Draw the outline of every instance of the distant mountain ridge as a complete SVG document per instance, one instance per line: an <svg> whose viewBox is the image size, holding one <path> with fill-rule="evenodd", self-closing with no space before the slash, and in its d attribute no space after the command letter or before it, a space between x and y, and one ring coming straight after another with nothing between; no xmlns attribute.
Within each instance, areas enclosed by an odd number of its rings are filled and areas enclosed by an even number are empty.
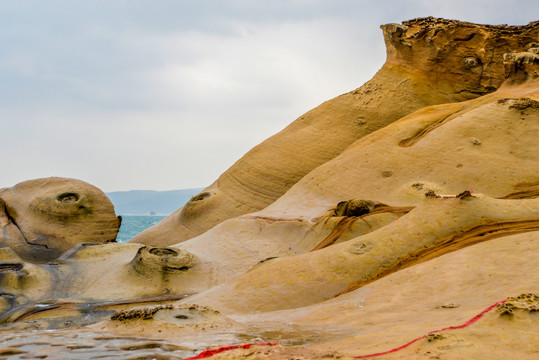
<svg viewBox="0 0 539 360"><path fill-rule="evenodd" d="M204 188L192 188L187 189L163 191L147 190L135 190L125 191L107 192L106 194L114 205L116 214L121 215L168 215L181 207L193 196L199 193Z"/></svg>

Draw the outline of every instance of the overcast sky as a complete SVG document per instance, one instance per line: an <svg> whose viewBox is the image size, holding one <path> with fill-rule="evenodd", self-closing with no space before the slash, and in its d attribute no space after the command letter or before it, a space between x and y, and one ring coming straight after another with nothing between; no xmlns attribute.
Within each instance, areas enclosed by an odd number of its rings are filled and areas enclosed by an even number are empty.
<svg viewBox="0 0 539 360"><path fill-rule="evenodd" d="M379 25L428 15L489 24L526 24L539 18L539 0L448 0L384 1L342 0L176 0L116 0L46 0L0 0L0 189L28 179L52 176L72 177L87 181L106 191L137 189L165 190L207 186L252 147L283 128L302 114L324 101L356 88L373 76L386 57Z"/></svg>

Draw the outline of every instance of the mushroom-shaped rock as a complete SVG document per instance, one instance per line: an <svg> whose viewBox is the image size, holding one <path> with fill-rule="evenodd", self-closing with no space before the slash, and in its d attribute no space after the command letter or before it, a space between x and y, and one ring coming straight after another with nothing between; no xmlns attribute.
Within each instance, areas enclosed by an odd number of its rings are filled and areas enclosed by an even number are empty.
<svg viewBox="0 0 539 360"><path fill-rule="evenodd" d="M166 284L174 273L185 271L191 268L194 264L194 258L192 254L184 250L176 248L161 248L142 246L139 250L131 262L132 269L137 273L148 279L165 284Z"/></svg>
<svg viewBox="0 0 539 360"><path fill-rule="evenodd" d="M53 177L26 181L0 191L0 246L10 246L22 259L39 262L47 261L56 258L74 245L85 242L97 242L101 243L115 241L120 225L120 218L116 217L113 205L103 192L97 188L80 180Z"/></svg>

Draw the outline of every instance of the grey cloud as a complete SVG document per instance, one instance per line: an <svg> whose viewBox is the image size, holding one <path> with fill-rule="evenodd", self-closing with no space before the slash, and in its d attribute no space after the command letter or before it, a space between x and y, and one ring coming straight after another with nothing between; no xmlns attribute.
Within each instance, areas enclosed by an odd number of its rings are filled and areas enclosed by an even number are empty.
<svg viewBox="0 0 539 360"><path fill-rule="evenodd" d="M0 151L10 157L4 161L0 188L30 178L55 175L82 178L110 191L137 188L169 189L206 186L251 147L281 129L304 112L324 101L361 85L379 68L385 57L379 25L420 16L433 15L487 23L528 23L539 11L537 1L518 1L518 8L501 1L391 1L377 2L357 0L193 1L100 1L1 1L0 24L0 124L7 137L0 144Z"/></svg>

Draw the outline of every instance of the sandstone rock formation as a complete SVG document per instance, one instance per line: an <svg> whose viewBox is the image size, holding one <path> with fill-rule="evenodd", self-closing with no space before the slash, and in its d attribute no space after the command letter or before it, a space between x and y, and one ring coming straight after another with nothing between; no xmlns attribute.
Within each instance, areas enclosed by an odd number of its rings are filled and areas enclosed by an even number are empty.
<svg viewBox="0 0 539 360"><path fill-rule="evenodd" d="M249 152L211 186L166 221L133 240L146 244L86 243L92 236L68 235L55 249L63 254L54 261L37 264L16 241L4 240L67 229L53 225L64 215L65 205L85 199L74 190L51 191L39 197L34 186L18 186L0 192L6 202L1 245L0 263L0 333L10 335L0 342L4 352L29 356L73 357L80 350L86 355L130 357L185 358L205 348L226 344L276 342L280 345L237 349L214 356L218 359L352 358L401 348L378 358L506 358L533 359L537 355L539 292L538 261L539 241L539 21L522 27L488 26L428 18L383 26L389 58L378 74L360 89L327 102ZM74 222L81 232L95 234L95 223ZM31 340L35 330L74 327L78 330L53 330ZM48 226L37 225L36 215L44 216ZM55 343L55 347L43 348L37 343Z"/></svg>
<svg viewBox="0 0 539 360"><path fill-rule="evenodd" d="M13 249L21 258L35 262L45 262L58 257L67 250L77 244L85 242L106 242L115 241L120 224L120 220L115 215L113 205L103 192L91 185L79 180L60 178L47 178L22 182L10 188L0 189L0 246L7 246Z"/></svg>
<svg viewBox="0 0 539 360"><path fill-rule="evenodd" d="M185 301L209 306L215 309L227 312L250 312L279 310L312 305L352 291L399 270L437 257L483 241L523 232L539 230L539 199L519 200L498 200L465 194L464 196L428 198L402 218L378 230L330 247L296 256L273 259L222 285L190 298Z"/></svg>
<svg viewBox="0 0 539 360"><path fill-rule="evenodd" d="M335 157L357 140L416 110L429 105L467 100L493 91L499 87L504 78L503 53L524 51L527 45L536 41L539 33L539 26L536 22L526 26L488 26L441 19L425 18L381 26L387 49L387 61L372 79L359 88L329 101L306 113L283 130L254 148L241 158L214 183L180 209L152 228L136 237L131 241L156 246L171 245L199 235L227 219L263 209L279 198L292 186L312 170Z"/></svg>
<svg viewBox="0 0 539 360"><path fill-rule="evenodd" d="M172 246L192 254L198 263L187 271L196 282L197 291L230 280L269 258L296 255L337 243L386 227L423 201L426 194L456 195L467 189L496 198L523 198L537 196L539 183L537 158L539 131L539 71L536 53L512 53L506 57L507 80L497 91L472 100L423 108L357 141L337 157L314 170L297 183L284 195L264 210L225 221L200 236ZM363 213L341 213L338 205L354 199L367 199L372 203ZM193 285L185 289L194 290Z"/></svg>

